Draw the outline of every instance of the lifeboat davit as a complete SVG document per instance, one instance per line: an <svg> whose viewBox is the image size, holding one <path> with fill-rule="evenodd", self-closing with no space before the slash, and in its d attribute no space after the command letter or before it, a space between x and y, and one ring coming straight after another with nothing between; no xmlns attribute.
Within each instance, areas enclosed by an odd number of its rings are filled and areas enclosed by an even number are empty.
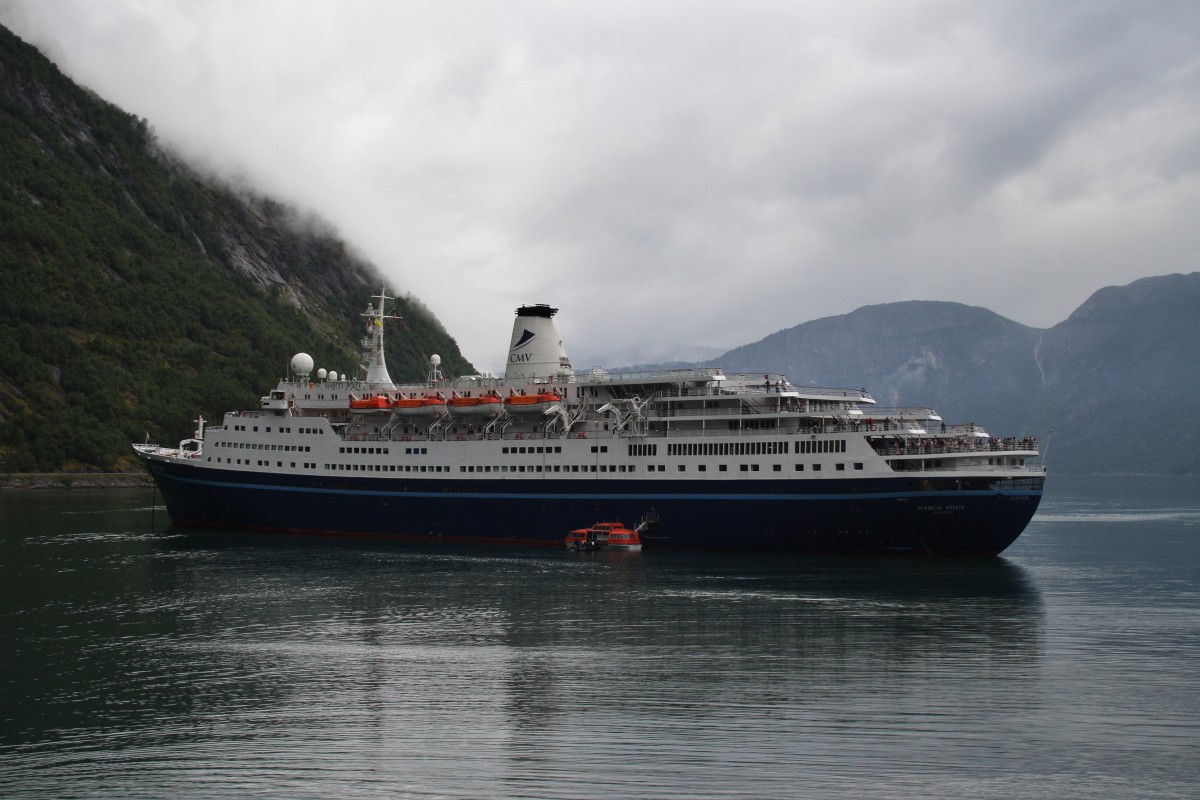
<svg viewBox="0 0 1200 800"><path fill-rule="evenodd" d="M478 397L455 396L446 401L446 407L451 416L462 417L493 417L499 415L502 407L501 399L493 393Z"/></svg>
<svg viewBox="0 0 1200 800"><path fill-rule="evenodd" d="M349 403L350 411L357 414L379 414L390 413L392 406L392 402L390 398L384 395L378 395L370 398L358 399L351 399Z"/></svg>
<svg viewBox="0 0 1200 800"><path fill-rule="evenodd" d="M531 395L512 395L504 399L505 406L509 413L516 415L529 414L540 414L561 401L561 396L552 390Z"/></svg>
<svg viewBox="0 0 1200 800"><path fill-rule="evenodd" d="M400 398L393 402L393 410L398 416L409 417L419 417L440 416L446 414L446 401L439 395L428 395L423 397L405 398Z"/></svg>
<svg viewBox="0 0 1200 800"><path fill-rule="evenodd" d="M574 530L568 533L565 541L568 549L579 551L591 551L605 549L631 551L640 551L642 547L639 532L627 528L620 522L615 523L597 523L588 528Z"/></svg>

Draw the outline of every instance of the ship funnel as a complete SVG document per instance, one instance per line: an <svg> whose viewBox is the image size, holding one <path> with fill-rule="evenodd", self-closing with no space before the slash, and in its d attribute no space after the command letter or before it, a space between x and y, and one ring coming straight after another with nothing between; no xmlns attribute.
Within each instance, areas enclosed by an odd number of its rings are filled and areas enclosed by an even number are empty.
<svg viewBox="0 0 1200 800"><path fill-rule="evenodd" d="M508 356L505 376L506 380L532 380L536 379L569 380L573 379L573 371L553 319L558 310L543 304L524 306L517 309Z"/></svg>

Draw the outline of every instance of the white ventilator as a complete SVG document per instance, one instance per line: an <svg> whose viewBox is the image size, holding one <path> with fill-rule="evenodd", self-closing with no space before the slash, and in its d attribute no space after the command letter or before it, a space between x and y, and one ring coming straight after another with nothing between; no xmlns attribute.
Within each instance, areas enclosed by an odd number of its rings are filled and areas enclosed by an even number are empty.
<svg viewBox="0 0 1200 800"><path fill-rule="evenodd" d="M530 306L523 306L517 309L507 360L505 380L548 380L559 381L570 380L574 377L572 367L553 319L558 310L542 304Z"/></svg>

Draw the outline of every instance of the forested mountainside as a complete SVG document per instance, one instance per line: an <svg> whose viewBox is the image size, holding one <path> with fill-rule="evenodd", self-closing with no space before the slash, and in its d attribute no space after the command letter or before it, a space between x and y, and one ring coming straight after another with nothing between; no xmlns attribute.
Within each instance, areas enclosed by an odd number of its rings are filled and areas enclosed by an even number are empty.
<svg viewBox="0 0 1200 800"><path fill-rule="evenodd" d="M984 309L954 303L907 301L861 308L848 314L807 322L731 351L711 362L731 372L782 371L800 384L866 387L881 404L897 406L933 405L950 421L983 423L995 435L1037 435L1045 440L1051 428L1049 467L1067 473L1200 473L1200 273L1145 278L1126 286L1100 289L1063 322L1045 330L1023 326Z"/></svg>
<svg viewBox="0 0 1200 800"><path fill-rule="evenodd" d="M110 469L132 465L129 443L145 439L171 442L191 433L197 413L216 420L224 410L257 406L259 396L285 373L290 355L305 350L321 365L353 374L358 365L363 307L384 283L374 267L353 255L335 235L302 224L297 213L270 199L248 196L198 176L158 146L148 124L77 86L33 48L0 25L0 472L91 468ZM395 379L422 379L430 353L441 354L445 371L457 375L475 372L441 324L414 299L402 297L394 303L401 318L388 340L388 365Z"/></svg>

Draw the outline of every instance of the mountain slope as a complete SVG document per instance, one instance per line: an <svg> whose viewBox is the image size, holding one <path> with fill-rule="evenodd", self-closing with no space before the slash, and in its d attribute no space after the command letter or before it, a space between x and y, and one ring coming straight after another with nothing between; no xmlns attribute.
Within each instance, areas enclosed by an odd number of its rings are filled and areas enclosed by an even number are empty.
<svg viewBox="0 0 1200 800"><path fill-rule="evenodd" d="M958 422L977 421L997 435L1053 435L1049 443L1050 467L1068 473L1200 473L1200 273L1146 278L1125 286L1100 289L1065 321L1045 331L1022 326L984 309L952 303L912 301L865 307L848 314L807 322L731 351L711 362L730 372L783 372L799 383L822 386L865 386L882 405L934 405L946 419Z"/></svg>
<svg viewBox="0 0 1200 800"><path fill-rule="evenodd" d="M1038 353L1047 379L1031 405L1038 426L1055 427L1050 463L1077 472L1158 473L1200 473L1200 332L1200 273L1145 278L1123 287L1107 287L1096 292L1066 320L1047 331Z"/></svg>
<svg viewBox="0 0 1200 800"><path fill-rule="evenodd" d="M304 349L321 365L352 374L358 362L359 313L382 283L378 273L329 232L314 231L280 203L239 194L199 178L158 147L147 124L76 86L36 50L0 26L0 471L49 470L66 466L108 468L127 462L128 443L146 436L169 442L189 432L197 412L213 418L228 408L256 406L258 395L283 374L290 355ZM411 297L396 302L404 326L389 338L389 365L395 378L421 378L429 353L438 352L449 372L474 372L443 327Z"/></svg>
<svg viewBox="0 0 1200 800"><path fill-rule="evenodd" d="M729 372L783 371L795 382L811 385L866 387L883 406L932 405L952 419L1020 427L1024 422L1021 411L1031 389L1041 382L1034 354L1040 331L1014 322L985 309L950 302L908 301L864 307L845 315L820 319L771 335L761 341L732 350L716 362Z"/></svg>

